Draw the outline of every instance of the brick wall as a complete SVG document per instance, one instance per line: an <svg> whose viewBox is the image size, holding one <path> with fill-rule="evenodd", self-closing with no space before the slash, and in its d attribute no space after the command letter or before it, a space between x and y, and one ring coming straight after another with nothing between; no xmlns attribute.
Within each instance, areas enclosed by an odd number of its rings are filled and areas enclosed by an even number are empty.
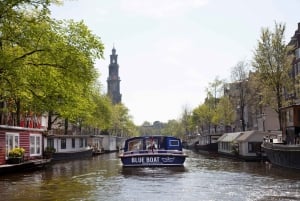
<svg viewBox="0 0 300 201"><path fill-rule="evenodd" d="M5 137L5 133L4 131L0 131L0 165L3 164L7 163L6 162L6 157L5 159L6 151L6 146Z"/></svg>

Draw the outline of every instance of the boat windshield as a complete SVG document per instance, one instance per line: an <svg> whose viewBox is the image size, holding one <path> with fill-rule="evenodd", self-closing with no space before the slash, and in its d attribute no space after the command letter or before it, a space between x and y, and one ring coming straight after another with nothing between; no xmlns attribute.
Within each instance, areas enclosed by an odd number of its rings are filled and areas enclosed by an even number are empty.
<svg viewBox="0 0 300 201"><path fill-rule="evenodd" d="M158 148L159 143L157 138L148 138L150 139L146 139L146 142L145 140L147 150L158 149L159 147Z"/></svg>
<svg viewBox="0 0 300 201"><path fill-rule="evenodd" d="M133 140L129 142L128 143L128 151L138 150L142 150L143 148L143 143L142 139L137 139Z"/></svg>

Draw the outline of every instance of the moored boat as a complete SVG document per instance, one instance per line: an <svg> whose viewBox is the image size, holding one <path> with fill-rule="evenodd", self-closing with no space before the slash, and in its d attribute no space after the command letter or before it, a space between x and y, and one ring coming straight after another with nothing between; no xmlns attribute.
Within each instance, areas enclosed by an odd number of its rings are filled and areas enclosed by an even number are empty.
<svg viewBox="0 0 300 201"><path fill-rule="evenodd" d="M280 109L281 114L282 136L270 133L270 136L264 140L263 144L261 145L263 150L266 154L268 159L272 164L284 167L295 169L300 169L300 135L299 137L300 129L300 105L290 105L292 106L285 107Z"/></svg>
<svg viewBox="0 0 300 201"><path fill-rule="evenodd" d="M264 139L268 134L267 132L253 130L251 131L242 131L230 133L224 133L218 140L218 153L223 156L227 157L234 158L246 161L260 161L265 160L265 156L261 151L261 145Z"/></svg>
<svg viewBox="0 0 300 201"><path fill-rule="evenodd" d="M57 152L53 153L52 158L53 161L70 160L75 159L79 159L91 157L93 154L93 150L92 148L89 148L85 149L73 151Z"/></svg>
<svg viewBox="0 0 300 201"><path fill-rule="evenodd" d="M183 166L187 155L183 153L181 140L175 137L169 136L143 136L137 137L130 138L125 141L123 153L119 156L122 162L124 167L138 167L161 166Z"/></svg>
<svg viewBox="0 0 300 201"><path fill-rule="evenodd" d="M54 149L55 151L56 152L52 153L51 157L53 161L65 160L69 160L92 157L93 153L93 149L89 146L88 145L88 140L89 136L87 135L71 135L51 134L53 135L48 135L44 142L45 145Z"/></svg>
<svg viewBox="0 0 300 201"><path fill-rule="evenodd" d="M32 171L45 168L46 166L50 164L51 160L52 159L36 159L34 160L28 160L20 163L14 164L8 164L0 165L0 175L11 173L23 172Z"/></svg>
<svg viewBox="0 0 300 201"><path fill-rule="evenodd" d="M296 169L300 169L300 145L289 145L272 143L268 142L263 142L262 147L264 150L268 158L272 164L284 167Z"/></svg>
<svg viewBox="0 0 300 201"><path fill-rule="evenodd" d="M203 153L214 154L218 153L218 141L217 141L220 136L222 136L222 134L208 134L206 135L199 135L198 137L198 141L195 145L195 149L199 152Z"/></svg>

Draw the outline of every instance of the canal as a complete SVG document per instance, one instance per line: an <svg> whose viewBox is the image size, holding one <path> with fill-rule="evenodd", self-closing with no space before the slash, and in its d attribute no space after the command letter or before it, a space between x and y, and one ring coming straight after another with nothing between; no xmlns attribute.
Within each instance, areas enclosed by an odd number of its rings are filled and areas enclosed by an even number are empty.
<svg viewBox="0 0 300 201"><path fill-rule="evenodd" d="M242 162L220 157L211 157L199 154L186 150L186 152L189 156L186 161L185 166L180 168L122 168L121 164L116 153L106 154L83 160L78 160L55 163L44 170L19 174L3 175L0 176L0 200L11 201L55 200L72 201L95 201L99 200L120 201L129 201L154 200L173 201L177 200L188 201L196 200L205 201L220 200L233 201L250 200L269 201L296 200L300 200L300 172L281 168L258 162Z"/></svg>

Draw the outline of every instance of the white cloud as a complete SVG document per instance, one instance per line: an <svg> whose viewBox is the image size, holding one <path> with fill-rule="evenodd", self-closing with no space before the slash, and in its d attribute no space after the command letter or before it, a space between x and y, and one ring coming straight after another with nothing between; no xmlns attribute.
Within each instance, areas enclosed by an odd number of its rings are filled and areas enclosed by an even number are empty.
<svg viewBox="0 0 300 201"><path fill-rule="evenodd" d="M135 15L153 18L171 17L178 16L179 16L185 13L191 9L193 9L204 6L208 3L208 0L158 0L154 1L144 0L122 0L121 3L121 9L122 9L127 12Z"/></svg>

